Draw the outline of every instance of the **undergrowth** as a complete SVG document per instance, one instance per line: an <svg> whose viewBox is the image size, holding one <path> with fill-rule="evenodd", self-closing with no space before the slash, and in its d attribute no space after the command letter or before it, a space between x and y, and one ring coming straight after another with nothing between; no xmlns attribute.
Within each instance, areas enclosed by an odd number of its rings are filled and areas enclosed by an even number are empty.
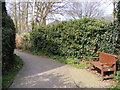
<svg viewBox="0 0 120 90"><path fill-rule="evenodd" d="M11 69L8 70L10 71L5 72L2 76L2 88L9 88L13 81L15 77L18 72L22 67L23 66L23 62L20 57L14 54L15 57L14 62L14 66L13 64Z"/></svg>

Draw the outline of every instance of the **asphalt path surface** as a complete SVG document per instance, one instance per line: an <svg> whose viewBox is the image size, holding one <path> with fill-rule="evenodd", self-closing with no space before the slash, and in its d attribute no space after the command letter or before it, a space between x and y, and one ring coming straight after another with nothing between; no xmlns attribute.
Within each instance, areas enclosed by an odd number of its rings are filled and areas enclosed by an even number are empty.
<svg viewBox="0 0 120 90"><path fill-rule="evenodd" d="M83 69L77 69L69 65L64 64L59 62L59 61L54 60L45 56L41 56L33 55L29 53L18 51L20 50L15 50L15 54L19 56L20 56L24 63L23 67L19 72L15 78L10 88L102 88L106 87L110 85L110 83L107 83L100 80L96 75L89 72Z"/></svg>

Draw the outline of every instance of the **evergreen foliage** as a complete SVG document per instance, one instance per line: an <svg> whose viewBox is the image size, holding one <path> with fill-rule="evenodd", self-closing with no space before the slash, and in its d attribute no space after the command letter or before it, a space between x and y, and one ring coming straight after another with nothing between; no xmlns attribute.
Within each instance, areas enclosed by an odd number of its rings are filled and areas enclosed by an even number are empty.
<svg viewBox="0 0 120 90"><path fill-rule="evenodd" d="M115 32L113 32L113 25L107 22L102 19L89 18L85 17L85 18L77 20L64 21L58 24L50 26L41 26L36 28L29 33L31 34L23 37L22 42L23 48L28 49L32 49L38 51L38 52L41 51L49 53L56 55L73 58L77 58L83 60L89 60L89 57L92 56L98 56L98 52L100 51L108 53L113 54L115 53L116 37L117 36Z"/></svg>
<svg viewBox="0 0 120 90"><path fill-rule="evenodd" d="M120 0L117 5L117 15L118 21L120 24Z"/></svg>
<svg viewBox="0 0 120 90"><path fill-rule="evenodd" d="M117 20L115 28L118 30L118 35L117 48L119 48L120 50L120 0L117 4Z"/></svg>
<svg viewBox="0 0 120 90"><path fill-rule="evenodd" d="M5 2L3 2L2 5L2 69L3 73L10 69L8 68L13 65L12 64L14 63L14 55L13 54L15 46L15 29L14 24L12 20L8 15L6 11Z"/></svg>

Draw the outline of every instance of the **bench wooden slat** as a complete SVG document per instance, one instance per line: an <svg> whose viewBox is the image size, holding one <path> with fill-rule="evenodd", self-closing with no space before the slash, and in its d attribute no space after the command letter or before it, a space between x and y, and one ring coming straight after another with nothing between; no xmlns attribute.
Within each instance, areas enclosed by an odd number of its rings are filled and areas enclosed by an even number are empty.
<svg viewBox="0 0 120 90"><path fill-rule="evenodd" d="M99 59L100 62L105 63L115 63L116 61L116 57L113 55L108 54L106 53L100 52Z"/></svg>
<svg viewBox="0 0 120 90"><path fill-rule="evenodd" d="M106 78L114 78L114 76L104 76L104 80Z"/></svg>
<svg viewBox="0 0 120 90"><path fill-rule="evenodd" d="M102 67L100 63L99 62L99 61L95 62L89 62L92 64L96 67L100 69L102 69Z"/></svg>

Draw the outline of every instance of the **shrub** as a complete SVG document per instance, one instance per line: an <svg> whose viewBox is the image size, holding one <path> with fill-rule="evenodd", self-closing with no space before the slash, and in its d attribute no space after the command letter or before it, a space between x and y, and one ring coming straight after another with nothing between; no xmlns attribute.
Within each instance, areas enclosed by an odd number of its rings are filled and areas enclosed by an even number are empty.
<svg viewBox="0 0 120 90"><path fill-rule="evenodd" d="M120 0L117 4L117 18L116 27L118 30L118 34L119 32L118 36L119 38L117 42L117 49L118 47L120 51Z"/></svg>
<svg viewBox="0 0 120 90"><path fill-rule="evenodd" d="M11 18L10 19L10 15L9 17L6 11L5 4L6 3L2 3L3 7L2 10L3 8L2 13L2 67L3 73L8 70L11 65L13 64L14 60L14 55L13 54L15 46L15 31L14 24Z"/></svg>
<svg viewBox="0 0 120 90"><path fill-rule="evenodd" d="M15 77L18 72L22 67L23 66L23 62L19 56L15 55L14 54L15 59L14 60L14 64L11 69L2 76L2 90L7 89L5 88L9 88Z"/></svg>
<svg viewBox="0 0 120 90"><path fill-rule="evenodd" d="M114 54L115 52L116 37L116 33L114 32L113 31L113 25L106 22L102 19L89 18L85 17L85 18L77 20L64 21L58 24L50 26L41 26L36 28L30 32L29 40L27 41L25 42L31 42L31 45L30 49L35 49L33 50L41 51L54 54L55 55L56 55L73 58L77 58L83 60L88 60L88 57L92 56L96 56L98 55L98 51L102 51L107 53ZM25 36L24 39L28 40L27 39Z"/></svg>
<svg viewBox="0 0 120 90"><path fill-rule="evenodd" d="M22 35L21 38L21 48L28 49L30 49L32 45L31 44L30 35L28 34L20 34Z"/></svg>
<svg viewBox="0 0 120 90"><path fill-rule="evenodd" d="M117 18L120 24L120 0L117 4Z"/></svg>
<svg viewBox="0 0 120 90"><path fill-rule="evenodd" d="M16 48L21 48L21 35L17 34L16 35Z"/></svg>

